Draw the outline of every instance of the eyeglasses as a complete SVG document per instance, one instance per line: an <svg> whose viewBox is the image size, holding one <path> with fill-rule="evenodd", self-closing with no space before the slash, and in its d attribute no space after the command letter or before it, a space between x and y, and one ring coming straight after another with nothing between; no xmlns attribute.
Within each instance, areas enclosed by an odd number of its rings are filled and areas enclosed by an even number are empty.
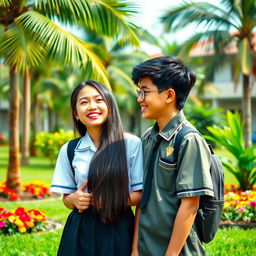
<svg viewBox="0 0 256 256"><path fill-rule="evenodd" d="M137 97L140 97L143 101L145 99L146 95L147 94L153 92L162 92L168 89L160 89L154 90L146 91L139 89L137 89Z"/></svg>

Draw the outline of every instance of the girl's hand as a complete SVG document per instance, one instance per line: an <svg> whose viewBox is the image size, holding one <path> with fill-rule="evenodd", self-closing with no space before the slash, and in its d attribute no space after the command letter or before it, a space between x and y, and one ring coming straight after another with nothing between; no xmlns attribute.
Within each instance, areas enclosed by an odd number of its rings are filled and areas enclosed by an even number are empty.
<svg viewBox="0 0 256 256"><path fill-rule="evenodd" d="M76 192L74 194L74 199L73 203L76 208L78 209L80 213L87 209L91 205L92 201L92 195L91 193L87 193L83 192L86 187L88 182L86 181L82 186L78 188Z"/></svg>
<svg viewBox="0 0 256 256"><path fill-rule="evenodd" d="M138 256L139 254L138 255L138 250L132 250L131 255L132 256Z"/></svg>

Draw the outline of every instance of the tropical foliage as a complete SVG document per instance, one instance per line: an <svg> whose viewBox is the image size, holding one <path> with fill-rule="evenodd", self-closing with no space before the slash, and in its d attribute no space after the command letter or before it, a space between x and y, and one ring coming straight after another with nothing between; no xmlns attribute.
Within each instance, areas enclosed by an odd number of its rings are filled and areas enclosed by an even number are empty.
<svg viewBox="0 0 256 256"><path fill-rule="evenodd" d="M249 147L245 147L243 132L243 125L240 116L238 112L234 113L234 114L229 111L227 111L225 124L224 128L215 126L213 127L208 127L210 134L209 136L206 136L206 138L212 141L217 143L222 146L232 154L236 161L229 159L222 159L223 164L227 170L233 174L236 178L240 185L240 189L245 190L252 188L256 181L256 149L255 144Z"/></svg>
<svg viewBox="0 0 256 256"><path fill-rule="evenodd" d="M201 104L203 105L196 104L189 100L186 104L184 108L184 111L188 119L199 131L202 135L209 135L209 131L208 131L207 127L216 125L219 126L221 125L221 115L222 109L215 109L211 108L208 104Z"/></svg>
<svg viewBox="0 0 256 256"><path fill-rule="evenodd" d="M251 121L252 117L251 100L252 95L251 90L250 75L256 75L256 49L253 42L254 31L256 26L256 0L221 0L219 5L208 2L201 2L185 1L179 6L166 11L161 20L165 26L166 30L174 31L185 28L192 24L205 29L196 30L192 37L185 43L181 51L189 54L189 52L198 42L202 42L201 44L204 50L209 50L212 45L215 54L210 54L204 63L208 66L205 79L209 79L214 70L221 67L225 62L224 59L229 56L226 53L227 48L232 45L238 49L238 54L233 58L235 78L239 78L239 73L242 73L243 83L243 98L242 102L243 120L245 120L245 146L251 146Z"/></svg>
<svg viewBox="0 0 256 256"><path fill-rule="evenodd" d="M109 86L105 68L98 56L93 52L93 45L82 40L68 31L59 24L70 26L77 29L82 26L88 29L105 36L115 38L120 44L129 43L133 45L138 45L139 41L136 35L137 29L131 20L136 9L134 5L125 1L83 0L72 1L64 0L48 0L30 1L0 0L0 56L9 67L10 77L10 115L9 134L10 142L9 163L7 179L7 186L18 191L21 189L20 183L19 138L19 73L23 76L24 115L23 120L24 125L23 132L24 150L28 151L30 110L30 93L31 73L42 63L48 58L61 62L64 66L83 71L84 76L93 77Z"/></svg>

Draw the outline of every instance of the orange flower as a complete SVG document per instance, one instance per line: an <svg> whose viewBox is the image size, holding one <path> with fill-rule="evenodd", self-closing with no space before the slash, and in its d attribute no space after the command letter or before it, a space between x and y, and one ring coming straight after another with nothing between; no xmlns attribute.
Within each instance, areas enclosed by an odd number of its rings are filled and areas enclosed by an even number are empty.
<svg viewBox="0 0 256 256"><path fill-rule="evenodd" d="M34 222L32 221L28 221L24 223L27 225L25 226L32 228L35 226Z"/></svg>

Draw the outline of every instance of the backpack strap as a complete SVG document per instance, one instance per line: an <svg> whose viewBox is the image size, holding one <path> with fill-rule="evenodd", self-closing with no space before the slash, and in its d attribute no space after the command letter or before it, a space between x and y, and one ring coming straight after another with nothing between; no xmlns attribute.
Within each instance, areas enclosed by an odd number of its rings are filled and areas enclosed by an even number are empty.
<svg viewBox="0 0 256 256"><path fill-rule="evenodd" d="M196 129L190 126L185 126L181 128L176 135L174 146L174 156L176 160L178 159L178 155L180 146L183 139L186 134L193 132L200 134Z"/></svg>
<svg viewBox="0 0 256 256"><path fill-rule="evenodd" d="M74 169L72 165L72 162L74 158L74 151L78 143L81 138L81 137L74 139L68 142L67 150L67 154L70 164L70 166L74 175L75 172Z"/></svg>

